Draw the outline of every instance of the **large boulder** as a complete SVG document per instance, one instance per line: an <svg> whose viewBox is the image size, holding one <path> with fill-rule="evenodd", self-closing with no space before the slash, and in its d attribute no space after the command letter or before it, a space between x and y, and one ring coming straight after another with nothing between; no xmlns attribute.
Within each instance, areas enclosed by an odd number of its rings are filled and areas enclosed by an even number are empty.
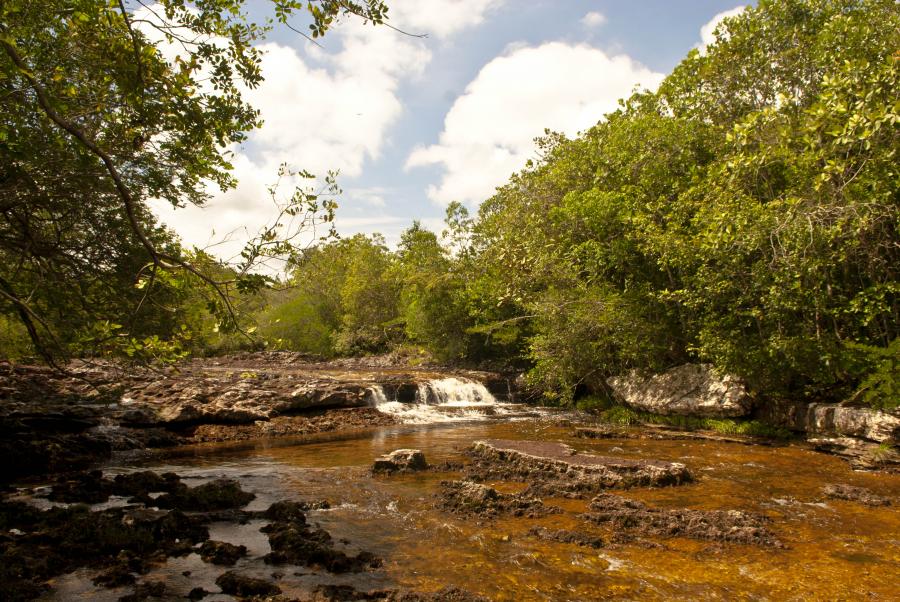
<svg viewBox="0 0 900 602"><path fill-rule="evenodd" d="M623 403L637 409L663 415L678 415L704 417L739 417L748 415L752 408L752 399L743 382L734 376L717 374L710 364L686 364L655 375L648 375L634 370L626 375L611 377L607 381L616 398Z"/></svg>
<svg viewBox="0 0 900 602"><path fill-rule="evenodd" d="M784 427L794 431L829 437L849 437L881 443L897 445L900 441L900 417L895 413L882 411L864 407L857 407L838 404L816 403L807 403L802 401L773 399L760 408L760 418L772 424Z"/></svg>
<svg viewBox="0 0 900 602"><path fill-rule="evenodd" d="M885 442L893 444L900 443L900 417L889 413L868 408L850 407L833 404L819 404L815 403L809 405L806 414L806 431L815 434L825 434L859 438L877 442Z"/></svg>

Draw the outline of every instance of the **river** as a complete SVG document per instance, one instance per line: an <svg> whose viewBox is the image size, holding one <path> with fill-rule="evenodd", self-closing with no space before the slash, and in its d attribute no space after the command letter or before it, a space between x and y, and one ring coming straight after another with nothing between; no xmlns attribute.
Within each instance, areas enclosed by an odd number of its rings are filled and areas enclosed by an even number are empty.
<svg viewBox="0 0 900 602"><path fill-rule="evenodd" d="M349 551L368 550L385 560L382 569L338 576L303 567L272 567L259 558L270 550L260 522L212 524L211 538L247 546L250 554L235 567L248 574L275 579L286 595L304 599L316 583L345 583L362 590L396 586L430 592L451 584L496 600L844 600L859 599L896 600L900 595L900 512L895 508L900 491L900 475L853 472L843 460L794 445L750 445L711 441L575 438L570 415L537 414L510 406L500 411L440 411L441 416L457 414L455 420L406 416L411 423L350 434L256 441L242 444L209 444L119 456L102 468L110 474L145 469L177 472L191 485L222 476L239 480L243 488L258 495L248 508L261 509L280 499L327 500L332 508L309 512L309 522L320 524ZM613 534L578 517L587 508L588 500L544 499L545 504L560 506L565 512L538 518L500 518L492 521L456 516L437 509L435 501L441 480L459 478L458 473L429 472L375 477L370 471L374 457L399 448L421 448L430 463L465 460L464 452L474 441L486 438L561 441L580 451L632 458L674 461L686 464L697 480L677 487L626 490L622 495L662 508L735 509L763 513L772 519L771 528L785 548L769 548L675 538L612 544ZM195 553L183 558L170 558L146 577L165 579L169 595L182 597L197 586L213 591L221 568L202 562ZM86 570L56 578L47 600L115 600L128 590L95 588ZM869 507L856 502L824 499L820 488L827 483L855 485L895 499L893 507ZM578 530L600 535L608 544L598 550L536 539L527 532L538 525L554 529ZM490 483L500 491L515 492L524 486L516 483ZM233 600L228 596L214 593L204 600ZM394 408L401 414L424 408Z"/></svg>

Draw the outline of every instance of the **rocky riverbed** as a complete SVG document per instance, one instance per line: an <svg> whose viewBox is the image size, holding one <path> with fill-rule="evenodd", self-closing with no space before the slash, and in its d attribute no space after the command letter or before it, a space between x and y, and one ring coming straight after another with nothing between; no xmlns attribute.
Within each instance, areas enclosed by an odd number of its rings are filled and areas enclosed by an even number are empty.
<svg viewBox="0 0 900 602"><path fill-rule="evenodd" d="M849 464L800 439L777 440L652 425L621 426L599 423L592 414L531 409L509 404L516 396L511 376L423 367L398 369L372 362L317 363L293 354L254 354L191 362L177 371L124 373L112 366L79 364L66 376L36 368L10 368L0 382L4 493L0 502L0 585L7 599L91 600L384 600L761 599L892 599L900 556L900 480L888 458ZM891 421L855 411L858 432L887 440L852 439L893 452ZM833 441L843 412L828 412L831 428L821 421L813 437ZM699 392L720 390L707 372L693 370L703 378ZM661 383L686 388L682 374ZM804 566L801 573L785 573L783 566Z"/></svg>
<svg viewBox="0 0 900 602"><path fill-rule="evenodd" d="M1 505L4 591L49 600L269 599L273 600L410 600L734 599L787 600L826 599L892 599L900 553L900 521L895 508L900 499L900 476L854 471L842 460L795 445L756 446L726 441L637 438L589 439L577 436L568 416L437 425L390 425L354 434L186 446L115 457L95 472L79 472L18 486ZM540 488L532 487L538 476L549 476ZM784 566L804 566L801 572L784 571Z"/></svg>

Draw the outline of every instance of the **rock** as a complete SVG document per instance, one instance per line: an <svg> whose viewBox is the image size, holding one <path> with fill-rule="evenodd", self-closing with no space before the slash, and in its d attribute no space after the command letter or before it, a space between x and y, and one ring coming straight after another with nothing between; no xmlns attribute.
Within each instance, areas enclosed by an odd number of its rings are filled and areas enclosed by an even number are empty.
<svg viewBox="0 0 900 602"><path fill-rule="evenodd" d="M203 561L219 565L233 565L241 558L245 556L247 552L247 548L242 545L235 545L225 542L211 540L207 540L202 545L199 551L200 556Z"/></svg>
<svg viewBox="0 0 900 602"><path fill-rule="evenodd" d="M476 441L468 453L475 460L467 469L469 477L479 480L510 480L530 483L529 492L539 495L578 496L611 488L625 488L637 486L659 486L676 485L691 481L692 476L684 464L647 460L635 460L577 453L574 449L562 443L502 440Z"/></svg>
<svg viewBox="0 0 900 602"><path fill-rule="evenodd" d="M119 602L141 602L149 598L160 598L165 595L166 587L166 583L159 581L153 582L145 582L137 585L133 593L119 598Z"/></svg>
<svg viewBox="0 0 900 602"><path fill-rule="evenodd" d="M889 413L868 408L851 407L834 404L819 404L815 403L809 405L806 414L805 429L808 433L860 438L881 443L900 444L900 417Z"/></svg>
<svg viewBox="0 0 900 602"><path fill-rule="evenodd" d="M589 535L581 532L565 530L550 530L543 527L536 527L530 530L528 534L543 540L564 543L570 543L585 547L598 549L604 546L603 540L599 537Z"/></svg>
<svg viewBox="0 0 900 602"><path fill-rule="evenodd" d="M678 415L704 417L739 417L748 415L752 408L752 400L744 384L736 377L729 375L717 375L710 364L686 364L655 375L645 375L635 370L624 376L610 377L607 381L617 399L634 408L662 415Z"/></svg>
<svg viewBox="0 0 900 602"><path fill-rule="evenodd" d="M503 515L521 516L532 518L562 512L559 508L544 505L540 499L522 494L503 494L492 488L484 485L468 481L442 481L438 504L441 509L464 515L475 515L483 517L492 518Z"/></svg>
<svg viewBox="0 0 900 602"><path fill-rule="evenodd" d="M399 590L384 590L360 591L350 585L320 584L313 589L312 596L312 602L356 602L373 601L396 602L488 602L488 599L474 595L464 590L454 587L446 587L434 593L424 593Z"/></svg>
<svg viewBox="0 0 900 602"><path fill-rule="evenodd" d="M425 470L429 468L422 450L412 449L398 449L376 459L373 465L373 473L411 472Z"/></svg>
<svg viewBox="0 0 900 602"><path fill-rule="evenodd" d="M853 468L859 470L875 470L891 472L900 472L900 453L895 447L878 444L851 437L814 437L806 441L817 451L833 454L848 460Z"/></svg>
<svg viewBox="0 0 900 602"><path fill-rule="evenodd" d="M895 412L886 412L869 408L838 404L807 403L791 400L782 400L772 399L759 408L759 417L768 423L795 431L828 437L850 437L897 445L900 441L900 416Z"/></svg>
<svg viewBox="0 0 900 602"><path fill-rule="evenodd" d="M264 512L264 516L276 521L260 529L268 535L271 552L264 557L264 561L269 564L292 564L302 566L318 566L335 573L359 572L368 568L375 568L381 565L381 561L370 553L363 551L355 555L349 555L335 547L330 535L322 529L310 527L303 512L304 504L293 502L277 502Z"/></svg>
<svg viewBox="0 0 900 602"><path fill-rule="evenodd" d="M175 508L187 511L212 511L239 508L246 505L256 497L253 493L243 491L237 481L230 479L219 479L191 488L186 487L161 496L155 499L153 504L161 508Z"/></svg>
<svg viewBox="0 0 900 602"><path fill-rule="evenodd" d="M216 584L221 588L222 592L230 595L242 597L263 596L273 596L281 593L281 589L276 585L264 580L242 575L233 571L229 571L216 578Z"/></svg>
<svg viewBox="0 0 900 602"><path fill-rule="evenodd" d="M826 498L860 502L869 506L891 506L891 500L889 498L875 494L868 489L842 484L828 484L821 489Z"/></svg>
<svg viewBox="0 0 900 602"><path fill-rule="evenodd" d="M586 520L598 524L609 524L617 533L622 531L655 537L685 537L696 539L777 547L783 546L766 527L771 520L764 516L735 510L723 511L710 511L683 509L668 509L652 508L641 502L608 493L603 493L594 498L590 505L591 512L582 515Z"/></svg>
<svg viewBox="0 0 900 602"><path fill-rule="evenodd" d="M188 599L194 601L201 600L212 593L201 587L194 587L188 594Z"/></svg>
<svg viewBox="0 0 900 602"><path fill-rule="evenodd" d="M21 537L4 541L0 574L4 599L32 599L19 593L40 590L40 585L53 577L81 568L105 569L96 579L96 583L112 587L125 585L134 581L134 573L144 572L146 562L157 561L168 556L190 553L194 545L208 538L208 530L195 518L186 516L177 510L169 512L138 509L115 508L91 512L86 506L78 505L41 511L27 505L0 502L0 525L5 533L14 528L26 533Z"/></svg>

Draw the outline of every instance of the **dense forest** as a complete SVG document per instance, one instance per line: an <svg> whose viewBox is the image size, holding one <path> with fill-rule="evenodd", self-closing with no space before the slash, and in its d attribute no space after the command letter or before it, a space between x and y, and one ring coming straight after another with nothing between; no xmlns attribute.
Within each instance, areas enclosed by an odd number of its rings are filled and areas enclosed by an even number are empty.
<svg viewBox="0 0 900 602"><path fill-rule="evenodd" d="M659 370L688 362L706 362L745 379L760 395L830 401L854 399L882 408L900 404L900 144L900 10L894 0L765 0L720 24L716 44L691 51L655 91L638 91L574 139L549 131L536 141L535 158L471 214L462 204L451 204L441 233L412 223L393 250L379 236L329 237L299 246L276 225L248 245L239 264L226 264L201 251L186 249L151 216L145 201L158 197L176 204L203 203L202 180L233 186L221 144L240 142L261 117L240 99L236 81L260 77L251 43L262 34L239 17L240 2L199 2L200 13L188 13L179 2L167 2L168 18L234 41L229 45L202 44L175 70L126 16L91 2L4 2L0 94L0 355L16 361L34 357L53 363L75 355L157 361L250 348L289 349L330 357L388 352L424 353L443 363L506 365L526 370L529 383L549 400L565 404L582 395L606 395L605 379L633 368ZM336 183L329 178L323 191L302 185L277 210L303 226L334 220ZM346 3L324 3L312 14L323 32ZM288 269L277 277L259 268L260 260L284 256ZM380 22L380 2L351 6L364 18ZM202 69L212 72L213 89L194 88Z"/></svg>

